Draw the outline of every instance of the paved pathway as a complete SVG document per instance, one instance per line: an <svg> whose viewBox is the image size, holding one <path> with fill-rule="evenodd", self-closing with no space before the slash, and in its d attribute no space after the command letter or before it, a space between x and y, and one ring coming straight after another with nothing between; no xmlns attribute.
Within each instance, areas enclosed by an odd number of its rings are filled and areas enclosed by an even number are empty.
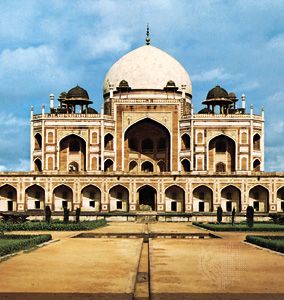
<svg viewBox="0 0 284 300"><path fill-rule="evenodd" d="M218 233L223 239L150 239L150 287L152 299L228 299L284 299L284 257L243 243L245 233ZM131 299L134 291L137 271L143 239L122 239L86 238L82 239L70 238L79 232L53 232L53 237L59 241L31 252L18 255L0 263L0 299L75 299L91 299L95 295L102 299ZM190 226L186 223L154 223L148 225L128 222L130 223L111 223L107 226L93 231L103 233L135 233L147 231L156 232L200 233L206 231ZM22 293L20 298L18 294L6 294L12 292ZM140 264L140 269L144 272L144 267ZM33 294L23 294L26 292L33 292Z"/></svg>

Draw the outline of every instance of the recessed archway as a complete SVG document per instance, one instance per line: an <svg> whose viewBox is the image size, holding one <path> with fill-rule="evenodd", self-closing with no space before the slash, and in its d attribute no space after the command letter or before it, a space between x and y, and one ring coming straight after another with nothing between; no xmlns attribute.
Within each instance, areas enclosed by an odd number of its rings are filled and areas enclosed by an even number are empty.
<svg viewBox="0 0 284 300"><path fill-rule="evenodd" d="M212 212L213 210L213 194L212 190L208 187L204 185L203 185L196 187L193 191L193 211L196 212Z"/></svg>
<svg viewBox="0 0 284 300"><path fill-rule="evenodd" d="M190 161L187 159L183 159L181 162L182 168L182 172L190 172Z"/></svg>
<svg viewBox="0 0 284 300"><path fill-rule="evenodd" d="M111 159L107 159L104 163L104 171L107 172L113 171L113 161Z"/></svg>
<svg viewBox="0 0 284 300"><path fill-rule="evenodd" d="M154 167L152 162L148 161L144 162L143 162L141 166L141 171L144 172L152 172L154 171Z"/></svg>
<svg viewBox="0 0 284 300"><path fill-rule="evenodd" d="M160 160L164 161L165 165L165 171L170 171L170 160L171 140L169 130L163 125L156 121L149 118L144 119L139 121L130 126L125 132L124 137L124 157L124 169L127 170L130 162L133 160L137 161L138 165L141 165L143 161L147 160L151 160L155 166L154 171L159 171L159 168L155 168Z"/></svg>
<svg viewBox="0 0 284 300"><path fill-rule="evenodd" d="M80 137L74 134L72 134L65 137L61 140L59 144L60 151L59 158L60 156L59 166L61 171L69 171L69 169L70 165L76 163L78 166L78 171L85 171L86 169L86 143L83 138Z"/></svg>
<svg viewBox="0 0 284 300"><path fill-rule="evenodd" d="M82 202L82 211L100 211L101 203L101 191L96 186L92 185L87 185L89 186L84 187L81 192Z"/></svg>
<svg viewBox="0 0 284 300"><path fill-rule="evenodd" d="M280 187L282 188L278 189L277 194L277 211L279 212L281 212L279 211L284 212L284 187Z"/></svg>
<svg viewBox="0 0 284 300"><path fill-rule="evenodd" d="M152 187L148 185L145 185L138 189L139 208L141 210L150 210L155 211L156 209L156 200L157 194L156 190Z"/></svg>
<svg viewBox="0 0 284 300"><path fill-rule="evenodd" d="M235 165L236 155L235 150L236 152L235 142L233 139L225 135L219 135L210 140L209 145L208 163L209 171L218 172L231 172L235 171Z"/></svg>
<svg viewBox="0 0 284 300"><path fill-rule="evenodd" d="M42 210L44 209L45 201L45 190L40 186L35 184L27 188L25 192L26 201L26 205L28 210Z"/></svg>
<svg viewBox="0 0 284 300"><path fill-rule="evenodd" d="M221 206L223 210L223 211L230 212L235 208L236 213L241 211L241 192L237 187L230 185L222 189L221 194Z"/></svg>
<svg viewBox="0 0 284 300"><path fill-rule="evenodd" d="M264 187L260 185L258 185L250 189L249 194L249 205L253 207L256 212L268 212L269 210L269 194L268 190Z"/></svg>
<svg viewBox="0 0 284 300"><path fill-rule="evenodd" d="M0 188L0 211L16 211L17 209L17 189L12 186L8 184L6 184Z"/></svg>
<svg viewBox="0 0 284 300"><path fill-rule="evenodd" d="M166 211L171 212L184 212L185 193L183 189L181 187L174 185L169 187L168 187L165 192L166 200Z"/></svg>
<svg viewBox="0 0 284 300"><path fill-rule="evenodd" d="M110 200L110 211L120 211L127 212L129 209L129 192L127 188L121 185L117 185L113 187L112 187L109 192Z"/></svg>
<svg viewBox="0 0 284 300"><path fill-rule="evenodd" d="M72 211L73 207L73 192L71 188L65 185L60 185L56 187L53 192L54 202L54 210L57 211L63 211L65 207L71 211Z"/></svg>
<svg viewBox="0 0 284 300"><path fill-rule="evenodd" d="M34 169L35 171L40 172L42 171L42 163L40 159L38 157L34 162Z"/></svg>
<svg viewBox="0 0 284 300"><path fill-rule="evenodd" d="M253 169L255 172L259 172L260 170L261 163L259 159L255 159L253 163Z"/></svg>

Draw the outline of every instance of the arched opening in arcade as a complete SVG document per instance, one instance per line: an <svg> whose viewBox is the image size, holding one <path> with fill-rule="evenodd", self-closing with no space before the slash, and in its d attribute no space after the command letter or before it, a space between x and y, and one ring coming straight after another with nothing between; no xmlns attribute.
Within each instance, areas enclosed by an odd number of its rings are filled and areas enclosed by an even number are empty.
<svg viewBox="0 0 284 300"><path fill-rule="evenodd" d="M42 137L40 133L37 133L34 137L34 150L41 150L42 148Z"/></svg>
<svg viewBox="0 0 284 300"><path fill-rule="evenodd" d="M114 139L112 134L109 133L105 135L104 140L104 146L105 150L113 150L113 141Z"/></svg>
<svg viewBox="0 0 284 300"><path fill-rule="evenodd" d="M57 187L56 187L53 192L54 202L54 210L57 211L63 211L65 207L71 211L73 210L73 192L71 188L65 185L61 185Z"/></svg>
<svg viewBox="0 0 284 300"><path fill-rule="evenodd" d="M121 185L117 185L113 187L112 187L109 192L110 200L110 211L112 211L127 212L129 209L129 192L127 188Z"/></svg>
<svg viewBox="0 0 284 300"><path fill-rule="evenodd" d="M45 206L45 191L41 186L37 185L33 185L28 188L27 188L25 192L26 202L26 206L28 210L43 210Z"/></svg>
<svg viewBox="0 0 284 300"><path fill-rule="evenodd" d="M255 159L257 160L254 160L253 165L253 169L255 172L259 172L260 170L261 163L259 159Z"/></svg>
<svg viewBox="0 0 284 300"><path fill-rule="evenodd" d="M279 211L284 212L284 187L280 187L282 188L278 189L277 194L277 211Z"/></svg>
<svg viewBox="0 0 284 300"><path fill-rule="evenodd" d="M258 185L249 190L249 205L253 207L255 212L268 212L269 210L269 194L268 190L264 187L260 185Z"/></svg>
<svg viewBox="0 0 284 300"><path fill-rule="evenodd" d="M260 146L261 138L259 134L255 134L253 137L253 149L257 151L261 150L260 149Z"/></svg>
<svg viewBox="0 0 284 300"><path fill-rule="evenodd" d="M232 212L235 207L235 212L240 212L241 210L241 194L240 190L237 187L230 185L222 189L221 194L221 206L224 212Z"/></svg>
<svg viewBox="0 0 284 300"><path fill-rule="evenodd" d="M0 187L0 211L16 211L17 209L17 190L12 186L8 184L3 185L5 186Z"/></svg>
<svg viewBox="0 0 284 300"><path fill-rule="evenodd" d="M131 161L129 165L129 172L134 173L136 173L138 170L138 165L136 161Z"/></svg>
<svg viewBox="0 0 284 300"><path fill-rule="evenodd" d="M211 140L209 143L209 153L208 157L209 163L208 168L209 166L209 171L218 172L234 172L235 170L235 163L236 155L235 153L236 149L234 140L227 136L223 135L219 135Z"/></svg>
<svg viewBox="0 0 284 300"><path fill-rule="evenodd" d="M196 212L212 212L213 210L213 194L212 190L209 187L202 185L197 187L193 190L193 211Z"/></svg>
<svg viewBox="0 0 284 300"><path fill-rule="evenodd" d="M89 185L84 188L83 188L81 192L82 202L82 211L100 211L101 207L101 191L96 186L92 185Z"/></svg>
<svg viewBox="0 0 284 300"><path fill-rule="evenodd" d="M147 161L146 161L142 163L141 167L141 171L144 172L149 173L147 172L152 172L154 171L154 167L152 163L153 162Z"/></svg>
<svg viewBox="0 0 284 300"><path fill-rule="evenodd" d="M190 137L189 135L185 133L185 134L182 135L181 140L181 150L190 150Z"/></svg>
<svg viewBox="0 0 284 300"><path fill-rule="evenodd" d="M105 172L109 172L113 171L113 161L111 159L107 159L104 163L104 170Z"/></svg>
<svg viewBox="0 0 284 300"><path fill-rule="evenodd" d="M60 150L59 158L60 156L60 161L59 165L61 171L85 171L86 169L86 143L83 138L73 134L67 136L61 140L59 146Z"/></svg>
<svg viewBox="0 0 284 300"><path fill-rule="evenodd" d="M42 163L40 159L38 157L34 162L34 169L35 171L40 172L42 171Z"/></svg>
<svg viewBox="0 0 284 300"><path fill-rule="evenodd" d="M156 190L152 187L148 185L145 185L138 189L139 208L139 210L144 211L155 211L156 209L157 194Z"/></svg>
<svg viewBox="0 0 284 300"><path fill-rule="evenodd" d="M188 159L184 159L181 161L182 171L183 172L190 172L190 161Z"/></svg>
<svg viewBox="0 0 284 300"><path fill-rule="evenodd" d="M170 148L171 150L170 134L167 128L163 125L158 122L153 120L149 118L144 119L139 121L130 126L126 131L124 137L124 167L127 171L130 161L135 160L140 166L144 161L149 160L154 164L153 171L159 172L158 162L163 161L165 165L165 171L170 171Z"/></svg>
<svg viewBox="0 0 284 300"><path fill-rule="evenodd" d="M165 210L168 212L184 212L185 202L185 193L183 189L181 187L177 186L173 185L175 186L168 187L165 192L166 198L166 206Z"/></svg>

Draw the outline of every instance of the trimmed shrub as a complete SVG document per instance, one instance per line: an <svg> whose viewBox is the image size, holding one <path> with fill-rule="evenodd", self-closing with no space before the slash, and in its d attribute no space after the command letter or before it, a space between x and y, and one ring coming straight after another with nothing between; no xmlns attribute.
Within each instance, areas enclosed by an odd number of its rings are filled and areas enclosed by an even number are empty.
<svg viewBox="0 0 284 300"><path fill-rule="evenodd" d="M273 223L278 224L284 224L284 214L282 213L272 213L270 214L269 215L269 216L273 222Z"/></svg>
<svg viewBox="0 0 284 300"><path fill-rule="evenodd" d="M253 227L254 223L254 210L252 206L248 206L246 211L246 215L247 225L249 227Z"/></svg>
<svg viewBox="0 0 284 300"><path fill-rule="evenodd" d="M82 209L78 208L76 210L76 223L79 223L80 221L80 216L81 210Z"/></svg>
<svg viewBox="0 0 284 300"><path fill-rule="evenodd" d="M269 248L269 249L283 253L284 253L284 236L253 236L250 235L246 236L246 241L262 247Z"/></svg>
<svg viewBox="0 0 284 300"><path fill-rule="evenodd" d="M217 222L219 225L222 221L223 211L221 206L218 206L217 211Z"/></svg>
<svg viewBox="0 0 284 300"><path fill-rule="evenodd" d="M68 210L65 206L64 209L64 222L66 225L69 221L69 215L70 213L69 208Z"/></svg>
<svg viewBox="0 0 284 300"><path fill-rule="evenodd" d="M232 226L234 225L235 219L235 215L236 213L235 206L232 211Z"/></svg>
<svg viewBox="0 0 284 300"><path fill-rule="evenodd" d="M31 248L37 245L48 241L52 239L51 235L49 234L44 234L42 235L1 235L0 238L0 256L6 255L15 252L22 250Z"/></svg>
<svg viewBox="0 0 284 300"><path fill-rule="evenodd" d="M29 215L20 213L16 213L8 212L6 213L1 213L1 215L3 219L4 223L5 222L19 223L26 222Z"/></svg>
<svg viewBox="0 0 284 300"><path fill-rule="evenodd" d="M101 220L91 221L81 221L80 223L70 222L67 224L61 221L52 221L49 223L37 221L35 222L28 222L16 224L9 222L3 223L5 222L0 222L0 231L75 231L90 230L95 229L99 227L104 226L107 224L106 220L102 219Z"/></svg>
<svg viewBox="0 0 284 300"><path fill-rule="evenodd" d="M50 224L51 218L52 213L50 208L51 207L47 206L45 208L45 220L48 224L49 222Z"/></svg>

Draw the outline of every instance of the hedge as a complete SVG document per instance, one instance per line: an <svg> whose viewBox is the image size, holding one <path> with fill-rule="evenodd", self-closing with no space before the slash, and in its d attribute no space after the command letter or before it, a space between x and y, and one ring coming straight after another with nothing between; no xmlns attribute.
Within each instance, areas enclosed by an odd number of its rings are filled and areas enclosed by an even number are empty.
<svg viewBox="0 0 284 300"><path fill-rule="evenodd" d="M49 223L45 222L38 222L40 221L32 222L17 223L5 222L0 222L0 231L46 231L44 230L51 231L74 231L89 230L97 228L106 225L106 220L102 219L101 220L91 221L83 221L79 223L74 222L70 222L66 224L64 222L60 221L53 221Z"/></svg>
<svg viewBox="0 0 284 300"><path fill-rule="evenodd" d="M283 253L284 253L284 236L257 236L249 235L247 236L246 237L246 241L250 243L276 251Z"/></svg>
<svg viewBox="0 0 284 300"><path fill-rule="evenodd" d="M228 223L214 224L206 224L195 222L192 223L192 224L200 227L206 229L213 231L227 231L240 232L244 231L259 232L284 232L284 226L282 225L270 223L271 224L265 223L254 223L254 227L249 227L245 224L236 224L232 225Z"/></svg>
<svg viewBox="0 0 284 300"><path fill-rule="evenodd" d="M52 237L50 234L34 235L8 235L4 234L6 235L0 235L0 256L6 255L15 252L22 250L31 248L37 245L48 241L52 239Z"/></svg>

